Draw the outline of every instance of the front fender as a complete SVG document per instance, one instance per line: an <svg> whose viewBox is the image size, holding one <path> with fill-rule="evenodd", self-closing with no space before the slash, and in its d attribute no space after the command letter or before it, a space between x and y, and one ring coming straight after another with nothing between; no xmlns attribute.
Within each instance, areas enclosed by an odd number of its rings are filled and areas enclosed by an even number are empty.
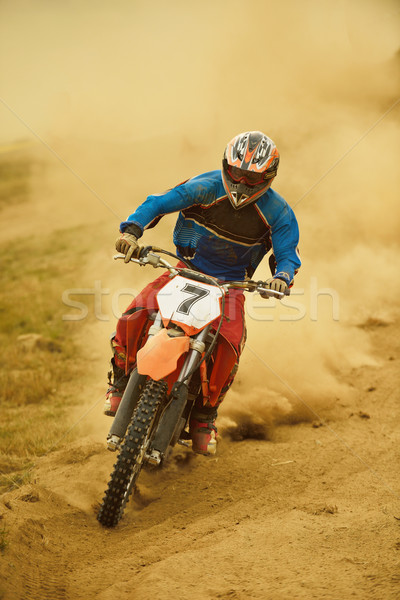
<svg viewBox="0 0 400 600"><path fill-rule="evenodd" d="M170 338L165 327L155 335L149 338L145 345L137 352L137 365L138 373L142 375L147 375L157 381L164 378L168 375L176 370L178 361L181 355L189 350L190 339L187 335Z"/></svg>

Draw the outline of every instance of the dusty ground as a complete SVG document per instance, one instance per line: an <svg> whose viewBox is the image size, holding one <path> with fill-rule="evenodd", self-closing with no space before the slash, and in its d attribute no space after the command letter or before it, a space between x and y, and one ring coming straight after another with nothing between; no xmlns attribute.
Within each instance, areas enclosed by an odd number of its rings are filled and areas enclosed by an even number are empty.
<svg viewBox="0 0 400 600"><path fill-rule="evenodd" d="M398 478L399 401L399 325L372 327L370 334L383 366L361 368L342 375L354 388L350 402L340 407L336 420L275 427L270 441L249 439L234 442L223 436L218 458L208 459L177 451L166 469L157 474L143 473L139 485L140 494L128 507L124 519L114 531L103 530L94 517L114 458L106 451L100 439L85 438L39 460L33 483L1 497L1 518L10 533L9 545L1 561L2 597L6 600L146 598L266 598L270 599L303 598L398 598L400 594L400 512Z"/></svg>

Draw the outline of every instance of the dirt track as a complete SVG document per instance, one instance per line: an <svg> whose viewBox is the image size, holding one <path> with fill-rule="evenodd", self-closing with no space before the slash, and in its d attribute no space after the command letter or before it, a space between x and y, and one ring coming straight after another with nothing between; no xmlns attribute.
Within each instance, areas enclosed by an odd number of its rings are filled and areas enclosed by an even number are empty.
<svg viewBox="0 0 400 600"><path fill-rule="evenodd" d="M3 496L0 511L10 532L10 543L1 565L5 600L86 599L137 598L143 599L180 597L185 599L216 598L260 599L313 598L399 598L400 509L398 493L399 383L399 325L373 327L370 332L383 366L361 368L343 375L354 391L349 403L340 406L335 420L276 427L269 441L249 439L234 442L223 436L218 458L208 459L191 455L188 451L176 451L169 465L161 473L144 473L139 484L140 493L128 507L125 517L116 530L103 530L96 520L95 512L114 459L99 440L87 438L67 446L40 461L32 484Z"/></svg>

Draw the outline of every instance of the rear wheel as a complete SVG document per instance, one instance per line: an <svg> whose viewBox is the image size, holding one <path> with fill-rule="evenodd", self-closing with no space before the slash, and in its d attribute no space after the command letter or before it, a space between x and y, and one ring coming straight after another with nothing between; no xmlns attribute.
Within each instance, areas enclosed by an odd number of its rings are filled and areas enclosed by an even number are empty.
<svg viewBox="0 0 400 600"><path fill-rule="evenodd" d="M97 519L103 526L110 527L116 526L121 518L125 507L144 462L146 451L153 436L158 415L158 409L167 392L167 385L165 381L159 381L149 380L146 384L137 406L113 471L98 514Z"/></svg>

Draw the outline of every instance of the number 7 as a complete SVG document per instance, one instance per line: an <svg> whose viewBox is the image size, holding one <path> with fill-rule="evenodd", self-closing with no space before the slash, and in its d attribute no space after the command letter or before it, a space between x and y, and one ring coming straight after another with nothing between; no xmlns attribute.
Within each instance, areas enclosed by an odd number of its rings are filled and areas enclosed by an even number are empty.
<svg viewBox="0 0 400 600"><path fill-rule="evenodd" d="M181 291L193 295L192 297L185 300L180 304L176 310L176 312L182 313L188 315L193 305L198 301L211 293L209 291L195 285L188 283L187 282Z"/></svg>

